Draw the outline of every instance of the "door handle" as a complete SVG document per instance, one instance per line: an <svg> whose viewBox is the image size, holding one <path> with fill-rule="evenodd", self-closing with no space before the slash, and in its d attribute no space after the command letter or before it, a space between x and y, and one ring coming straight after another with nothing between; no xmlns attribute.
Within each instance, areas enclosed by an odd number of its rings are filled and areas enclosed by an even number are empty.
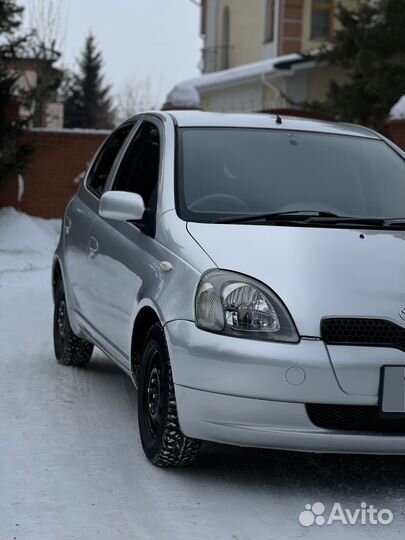
<svg viewBox="0 0 405 540"><path fill-rule="evenodd" d="M99 244L96 238L92 237L90 237L88 247L89 253L91 258L93 258L97 255L99 248Z"/></svg>
<svg viewBox="0 0 405 540"><path fill-rule="evenodd" d="M70 217L66 215L64 225L65 235L69 235L72 223L72 221Z"/></svg>

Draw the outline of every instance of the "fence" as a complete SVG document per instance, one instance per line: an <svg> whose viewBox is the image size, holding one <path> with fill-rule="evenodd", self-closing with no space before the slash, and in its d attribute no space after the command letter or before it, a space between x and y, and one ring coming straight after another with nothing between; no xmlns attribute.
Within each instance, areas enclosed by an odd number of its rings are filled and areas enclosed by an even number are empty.
<svg viewBox="0 0 405 540"><path fill-rule="evenodd" d="M98 130L72 130L32 129L27 136L33 141L35 152L22 177L11 180L0 188L0 206L12 206L25 213L46 218L60 218L67 202L77 189L77 181L81 173L86 170L92 157L109 132Z"/></svg>

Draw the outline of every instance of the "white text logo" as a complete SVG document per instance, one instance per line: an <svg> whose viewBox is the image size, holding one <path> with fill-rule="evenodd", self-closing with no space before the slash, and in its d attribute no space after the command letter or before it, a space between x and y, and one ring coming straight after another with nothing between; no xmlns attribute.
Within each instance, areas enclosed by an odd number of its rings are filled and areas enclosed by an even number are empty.
<svg viewBox="0 0 405 540"><path fill-rule="evenodd" d="M393 521L394 516L391 510L387 509L378 509L373 506L363 502L356 509L343 508L340 503L334 503L332 508L328 515L326 515L326 506L321 502L317 502L313 504L305 504L305 510L300 513L299 517L299 521L302 526L307 527L314 525L320 526L327 525L331 525L335 523L340 523L344 525L388 525Z"/></svg>

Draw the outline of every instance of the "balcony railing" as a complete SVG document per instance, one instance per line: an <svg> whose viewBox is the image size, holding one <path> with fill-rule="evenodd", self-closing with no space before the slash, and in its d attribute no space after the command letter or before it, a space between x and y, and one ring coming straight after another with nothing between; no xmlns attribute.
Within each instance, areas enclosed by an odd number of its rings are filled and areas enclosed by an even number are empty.
<svg viewBox="0 0 405 540"><path fill-rule="evenodd" d="M227 69L232 66L232 60L231 56L234 47L229 45L224 46L214 46L206 47L202 49L202 60L200 68L204 73Z"/></svg>

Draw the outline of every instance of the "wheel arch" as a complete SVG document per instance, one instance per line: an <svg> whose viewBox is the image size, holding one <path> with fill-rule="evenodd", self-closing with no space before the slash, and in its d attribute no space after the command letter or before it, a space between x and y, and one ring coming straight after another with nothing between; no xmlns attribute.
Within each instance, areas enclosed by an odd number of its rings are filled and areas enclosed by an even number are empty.
<svg viewBox="0 0 405 540"><path fill-rule="evenodd" d="M52 288L53 300L55 300L55 292L57 283L61 280L63 281L63 276L62 267L58 257L55 257L53 261L52 272Z"/></svg>
<svg viewBox="0 0 405 540"><path fill-rule="evenodd" d="M131 372L135 385L138 386L138 378L140 365L141 353L145 342L145 338L149 329L152 326L157 323L162 324L160 318L155 309L147 305L141 308L136 317L133 326L131 341L130 355L131 365Z"/></svg>
<svg viewBox="0 0 405 540"><path fill-rule="evenodd" d="M55 255L53 261L51 279L53 301L55 302L56 287L59 281L62 281L65 293L66 298L66 302L68 311L70 323L76 335L81 335L81 329L76 319L74 310L73 306L73 302L67 281L64 269L61 258L57 255Z"/></svg>

